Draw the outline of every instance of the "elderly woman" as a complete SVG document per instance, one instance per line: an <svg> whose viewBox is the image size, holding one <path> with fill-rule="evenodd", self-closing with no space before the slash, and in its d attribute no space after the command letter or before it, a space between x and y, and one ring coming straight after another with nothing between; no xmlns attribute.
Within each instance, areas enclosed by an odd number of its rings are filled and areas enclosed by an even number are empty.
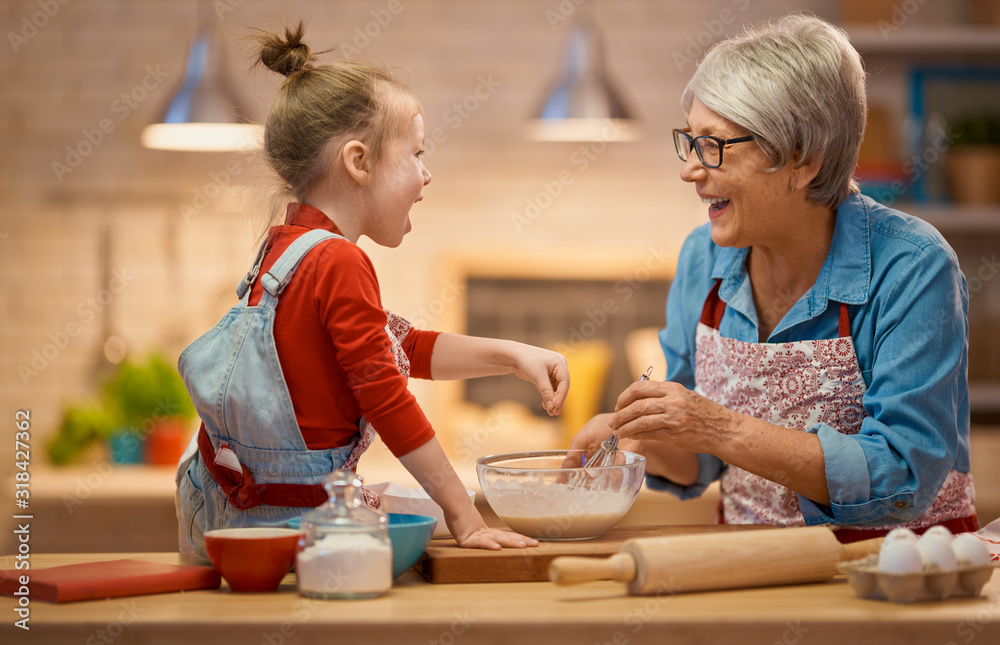
<svg viewBox="0 0 1000 645"><path fill-rule="evenodd" d="M865 77L860 58L842 31L819 19L793 14L718 44L708 52L683 93L687 126L673 132L676 151L683 162L681 178L692 185L707 208L709 223L695 230L683 245L667 306L667 327L659 334L668 365L667 382L639 381L621 393L615 413L595 417L574 440L574 446L592 450L613 431L620 439L619 447L646 455L649 486L689 498L700 495L713 480L721 481L720 522L834 526L842 542L877 536L901 525L919 532L937 523L957 532L978 529L969 466L969 404L967 386L967 287L952 249L932 226L860 195L853 176L866 119Z"/></svg>

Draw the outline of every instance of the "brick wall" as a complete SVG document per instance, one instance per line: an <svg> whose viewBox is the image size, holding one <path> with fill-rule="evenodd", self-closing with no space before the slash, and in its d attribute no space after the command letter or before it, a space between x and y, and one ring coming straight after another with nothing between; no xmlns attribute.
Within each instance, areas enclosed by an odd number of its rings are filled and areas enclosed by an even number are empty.
<svg viewBox="0 0 1000 645"><path fill-rule="evenodd" d="M279 79L267 72L249 76L235 40L248 25L273 26L284 17L309 19L309 41L317 50L342 43L364 45L362 55L389 63L415 90L423 103L427 131L442 133L426 161L435 179L413 211L414 231L399 249L382 249L362 240L379 271L387 307L408 316L449 289L451 260L485 255L524 263L586 265L596 257L625 272L647 255L651 240L675 253L687 232L704 220L704 211L692 189L681 182L668 131L684 120L678 104L679 93L712 31L735 33L743 23L783 12L784 0L718 0L711 2L478 0L320 1L222 0L206 4L209 22L224 33L230 52L229 71L258 118L263 118ZM198 4L192 0L15 0L0 4L2 34L0 113L0 248L2 324L0 382L4 419L20 408L31 408L38 443L54 428L63 405L91 394L96 375L106 368L101 349L108 335L119 335L133 356L160 349L172 358L233 303L232 289L252 256L260 217L244 198L244 184L259 184L259 167L252 161L229 155L148 151L139 145L139 131L155 117L182 76L187 47L196 30ZM529 142L521 134L556 71L568 25L559 12L594 10L602 26L609 69L642 122L643 140L580 150L581 144ZM517 230L513 217L567 169L573 180L530 225ZM445 416L435 405L434 386L414 382L414 389L436 423ZM839 13L834 0L809 0L797 5L832 19ZM451 326L457 312L445 311L431 326ZM585 167L570 160L581 151L593 156ZM230 181L221 174L235 162L239 171ZM354 39L365 29L377 34L368 41ZM184 205L197 207L193 216L182 216ZM198 195L217 195L201 204Z"/></svg>
<svg viewBox="0 0 1000 645"><path fill-rule="evenodd" d="M2 382L5 410L32 408L39 438L52 428L64 403L87 396L104 364L101 349L107 334L119 335L134 356L159 348L173 356L232 304L232 288L251 257L260 219L241 199L241 186L257 177L254 163L231 155L148 151L139 145L140 129L154 119L181 78L188 45L195 33L198 5L191 0L98 1L5 1L0 14L7 40L0 64L3 80L0 119L4 155L0 155L0 257L6 278L0 292L4 309ZM523 125L556 72L568 21L556 20L558 2L461 2L457 1L285 2L225 0L207 5L207 20L227 38L230 72L258 119L263 119L279 79L272 73L249 75L236 39L248 25L273 26L284 17L309 19L309 41L317 50L342 43L365 45L357 30L377 32L361 53L395 67L423 101L427 130L443 133L426 160L435 177L424 202L413 209L414 232L400 249L381 250L366 242L381 276L386 304L403 315L417 310L445 287L434 271L442 256L479 253L485 246L500 256L515 251L528 258L599 253L625 257L642 251L650 238L674 247L702 217L693 192L680 183L667 132L681 119L677 94L692 66L680 70L671 55L684 49L689 26L711 19L733 3L620 2L596 6L605 38L609 65L644 125L645 140L602 148L583 171L568 161L579 145L531 143L521 136ZM567 168L575 180L528 228L517 232L511 217ZM766 3L732 15L756 19L767 13ZM235 159L241 172L228 182L222 174ZM183 217L182 205L197 207L197 215ZM434 403L418 383L417 390L432 409Z"/></svg>

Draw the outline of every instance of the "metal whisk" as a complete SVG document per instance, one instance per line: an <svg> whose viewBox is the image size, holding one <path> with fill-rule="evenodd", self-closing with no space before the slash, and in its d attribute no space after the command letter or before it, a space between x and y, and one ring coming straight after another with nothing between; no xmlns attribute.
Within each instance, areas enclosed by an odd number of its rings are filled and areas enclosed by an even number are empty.
<svg viewBox="0 0 1000 645"><path fill-rule="evenodd" d="M610 437L602 442L600 448L591 459L588 460L585 466L587 468L597 468L611 466L615 465L615 457L618 451L618 436L613 433ZM648 380L653 370L651 365L640 378L640 381Z"/></svg>

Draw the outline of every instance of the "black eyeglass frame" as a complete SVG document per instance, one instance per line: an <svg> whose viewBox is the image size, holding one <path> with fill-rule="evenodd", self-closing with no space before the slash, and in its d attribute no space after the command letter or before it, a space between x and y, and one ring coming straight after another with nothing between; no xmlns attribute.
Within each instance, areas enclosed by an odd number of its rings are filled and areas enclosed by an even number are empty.
<svg viewBox="0 0 1000 645"><path fill-rule="evenodd" d="M689 129L674 129L673 134L676 152L681 161L688 161L682 153L678 135L681 135L687 139L691 148L695 151L699 161L707 168L717 168L721 166L723 162L723 150L728 145L756 140L756 135L750 135L732 138L728 139L724 139L710 135L701 135L697 137L690 137ZM709 139L715 142L719 148L719 158L718 163L713 165L706 162L703 158L700 145L696 142L700 139Z"/></svg>

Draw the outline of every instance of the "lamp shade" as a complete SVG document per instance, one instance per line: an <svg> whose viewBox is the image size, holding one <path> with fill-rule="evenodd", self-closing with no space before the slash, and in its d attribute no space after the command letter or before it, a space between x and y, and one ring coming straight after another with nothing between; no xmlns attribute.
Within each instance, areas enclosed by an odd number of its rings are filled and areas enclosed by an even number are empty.
<svg viewBox="0 0 1000 645"><path fill-rule="evenodd" d="M570 28L561 69L555 81L548 92L530 130L530 137L536 140L555 141L635 140L638 136L638 128L621 95L608 75L604 64L601 37L596 27L589 18L581 17Z"/></svg>
<svg viewBox="0 0 1000 645"><path fill-rule="evenodd" d="M225 74L225 60L223 44L209 29L197 34L190 47L185 74L180 86L173 94L158 122L144 128L141 138L144 147L171 150L216 151L246 150L260 147L262 127L248 122L243 104Z"/></svg>

